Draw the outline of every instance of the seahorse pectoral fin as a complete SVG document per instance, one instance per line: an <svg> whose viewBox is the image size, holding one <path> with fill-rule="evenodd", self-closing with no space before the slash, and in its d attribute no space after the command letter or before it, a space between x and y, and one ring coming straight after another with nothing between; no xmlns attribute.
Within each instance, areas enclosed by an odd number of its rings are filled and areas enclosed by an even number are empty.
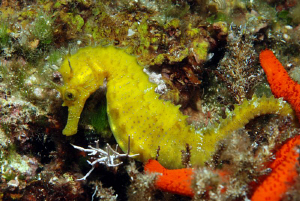
<svg viewBox="0 0 300 201"><path fill-rule="evenodd" d="M68 106L68 117L67 124L64 129L62 133L67 136L73 135L77 133L78 122L79 122L80 117L84 104L84 103L82 104L77 104L70 106Z"/></svg>

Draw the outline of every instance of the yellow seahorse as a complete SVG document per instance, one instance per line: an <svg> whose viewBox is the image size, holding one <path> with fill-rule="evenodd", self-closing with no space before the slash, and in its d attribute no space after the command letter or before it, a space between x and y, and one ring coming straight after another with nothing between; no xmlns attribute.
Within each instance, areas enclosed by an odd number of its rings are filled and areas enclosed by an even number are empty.
<svg viewBox="0 0 300 201"><path fill-rule="evenodd" d="M81 112L88 97L102 85L105 79L107 82L107 112L111 129L117 142L124 152L127 152L128 146L128 137L130 137L130 152L133 154L139 153L137 159L141 161L146 161L151 158L155 158L159 147L159 160L161 164L168 168L178 168L182 167L181 160L182 150L186 150L186 143L191 147L191 156L190 161L192 165L201 165L210 158L216 147L216 144L228 134L237 129L241 128L251 119L258 115L269 113L276 113L282 115L291 115L293 112L289 105L280 99L262 97L262 99L254 98L250 101L246 101L232 112L227 119L221 121L221 123L214 126L196 131L193 126L188 125L186 121L186 117L180 112L179 107L174 105L170 102L159 99L159 95L154 92L156 85L150 82L147 75L143 72L143 68L138 64L136 58L128 54L124 50L109 46L107 47L89 47L81 49L75 54L66 58L63 63L59 71L62 75L65 84L59 88L64 101L63 106L68 106L68 122L62 134L69 136L76 133Z"/></svg>

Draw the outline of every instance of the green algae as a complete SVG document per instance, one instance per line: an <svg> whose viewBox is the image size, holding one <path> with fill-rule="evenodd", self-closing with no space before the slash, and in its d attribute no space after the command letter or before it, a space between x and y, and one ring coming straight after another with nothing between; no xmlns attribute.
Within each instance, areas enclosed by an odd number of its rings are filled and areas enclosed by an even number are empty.
<svg viewBox="0 0 300 201"><path fill-rule="evenodd" d="M65 54L61 51L63 50L59 50L55 49L53 51L49 52L49 54L47 58L47 62L51 65L58 65L62 59L64 55Z"/></svg>
<svg viewBox="0 0 300 201"><path fill-rule="evenodd" d="M8 135L1 129L0 130L0 158L1 178L6 179L4 180L9 181L13 179L17 176L22 178L25 174L29 172L31 168L27 161L19 154L16 151L16 145L12 144L10 144L10 140Z"/></svg>
<svg viewBox="0 0 300 201"><path fill-rule="evenodd" d="M8 45L9 41L9 36L8 32L9 32L7 23L3 22L1 22L0 25L0 47L6 47Z"/></svg>
<svg viewBox="0 0 300 201"><path fill-rule="evenodd" d="M53 21L51 18L44 14L40 14L37 18L34 23L34 28L33 26L32 32L33 36L37 38L42 44L46 44L49 45L53 40L53 31L52 24L53 26Z"/></svg>
<svg viewBox="0 0 300 201"><path fill-rule="evenodd" d="M148 29L148 27L147 18L144 18L141 23L137 26L137 31L139 35L139 46L137 47L136 54L147 54L149 50L147 49L149 48L151 43L150 40Z"/></svg>
<svg viewBox="0 0 300 201"><path fill-rule="evenodd" d="M265 83L262 83L258 84L258 85L254 87L254 93L257 97L261 97L265 95L267 97L268 97L272 96L272 92L269 85Z"/></svg>
<svg viewBox="0 0 300 201"><path fill-rule="evenodd" d="M154 63L158 65L162 64L163 63L165 59L165 55L164 54L160 54L154 59Z"/></svg>
<svg viewBox="0 0 300 201"><path fill-rule="evenodd" d="M222 12L217 12L219 13L214 14L207 18L207 22L211 23L212 24L216 22L230 22L229 18L226 14Z"/></svg>
<svg viewBox="0 0 300 201"><path fill-rule="evenodd" d="M201 41L195 40L192 42L192 46L193 50L195 56L196 54L196 61L205 61L208 53L209 43L206 41Z"/></svg>
<svg viewBox="0 0 300 201"><path fill-rule="evenodd" d="M109 132L109 124L106 109L107 108L106 103L103 103L96 107L96 109L92 112L91 112L89 116L91 125L92 125L96 132L96 133L100 133L102 137L107 138L111 137L113 133Z"/></svg>
<svg viewBox="0 0 300 201"><path fill-rule="evenodd" d="M277 16L278 20L280 20L282 23L287 24L291 24L291 23L293 19L292 19L288 10L284 10L279 12L278 12L276 16Z"/></svg>
<svg viewBox="0 0 300 201"><path fill-rule="evenodd" d="M67 13L63 15L62 18L63 21L75 29L76 31L80 32L82 31L81 27L82 28L84 24L84 20L83 19L79 14Z"/></svg>
<svg viewBox="0 0 300 201"><path fill-rule="evenodd" d="M178 28L179 28L181 22L180 19L176 18L174 19L173 19L168 22L164 25L164 29L173 28L177 29Z"/></svg>

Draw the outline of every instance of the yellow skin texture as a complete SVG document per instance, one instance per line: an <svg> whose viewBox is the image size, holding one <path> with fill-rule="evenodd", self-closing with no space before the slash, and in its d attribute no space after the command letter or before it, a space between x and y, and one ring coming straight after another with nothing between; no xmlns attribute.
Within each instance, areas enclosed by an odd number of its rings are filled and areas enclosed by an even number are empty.
<svg viewBox="0 0 300 201"><path fill-rule="evenodd" d="M139 154L137 160L144 161L156 157L158 147L160 147L159 156L158 158L160 163L167 168L179 168L183 167L181 160L182 150L186 150L186 143L191 147L191 161L192 166L201 165L210 158L216 148L218 142L233 131L241 128L251 119L258 115L270 113L274 113L282 115L289 115L293 113L292 109L283 101L279 99L262 97L261 100L255 97L250 101L246 101L240 106L236 106L235 110L230 114L228 118L211 127L195 131L194 127L187 124L186 117L179 110L179 106L175 106L170 102L159 99L159 95L154 92L156 85L150 82L147 75L143 72L143 68L138 64L135 57L128 54L123 50L110 46L108 47L89 47L81 49L75 54L65 59L59 71L62 75L65 84L59 89L62 95L64 102L63 106L68 106L69 115L67 124L62 133L67 136L76 134L79 118L87 98L102 85L105 79L107 80L107 112L111 129L117 142L124 152L127 152L128 146L128 135L130 138L130 150L131 154Z"/></svg>

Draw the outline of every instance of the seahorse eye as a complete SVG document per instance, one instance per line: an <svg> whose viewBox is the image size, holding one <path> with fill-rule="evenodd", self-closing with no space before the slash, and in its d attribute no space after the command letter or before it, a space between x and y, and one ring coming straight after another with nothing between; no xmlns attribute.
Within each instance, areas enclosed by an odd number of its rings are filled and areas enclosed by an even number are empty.
<svg viewBox="0 0 300 201"><path fill-rule="evenodd" d="M77 93L76 90L72 89L68 90L66 90L64 96L66 100L70 101L74 101L76 98Z"/></svg>

